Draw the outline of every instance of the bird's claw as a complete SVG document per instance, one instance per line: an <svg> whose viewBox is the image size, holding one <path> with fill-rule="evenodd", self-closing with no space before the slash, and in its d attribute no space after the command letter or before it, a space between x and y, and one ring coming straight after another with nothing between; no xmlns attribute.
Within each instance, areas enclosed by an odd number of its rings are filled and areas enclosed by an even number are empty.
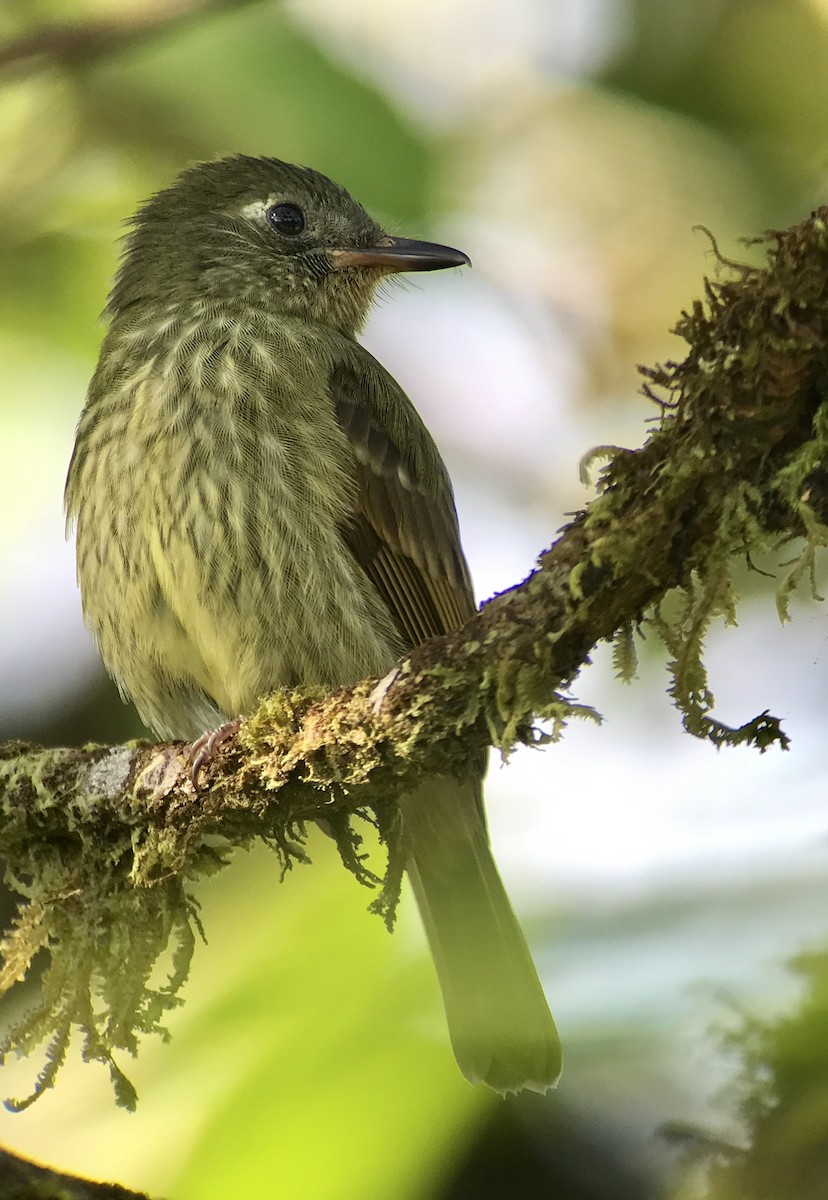
<svg viewBox="0 0 828 1200"><path fill-rule="evenodd" d="M372 691L369 697L369 702L374 716L378 716L388 692L401 673L399 667L395 666L387 675L380 680Z"/></svg>
<svg viewBox="0 0 828 1200"><path fill-rule="evenodd" d="M241 719L237 718L226 722L216 728L207 731L190 745L189 754L191 780L194 788L198 790L200 773L203 767L211 761L219 747L226 741L237 733L241 724Z"/></svg>

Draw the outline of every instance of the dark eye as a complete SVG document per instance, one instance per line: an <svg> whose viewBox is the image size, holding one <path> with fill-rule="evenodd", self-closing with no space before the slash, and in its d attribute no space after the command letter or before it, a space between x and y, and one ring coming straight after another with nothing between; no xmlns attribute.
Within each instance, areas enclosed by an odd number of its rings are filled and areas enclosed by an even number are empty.
<svg viewBox="0 0 828 1200"><path fill-rule="evenodd" d="M305 225L305 219L302 210L293 203L277 203L267 209L266 216L271 227L281 234L292 236L301 232Z"/></svg>

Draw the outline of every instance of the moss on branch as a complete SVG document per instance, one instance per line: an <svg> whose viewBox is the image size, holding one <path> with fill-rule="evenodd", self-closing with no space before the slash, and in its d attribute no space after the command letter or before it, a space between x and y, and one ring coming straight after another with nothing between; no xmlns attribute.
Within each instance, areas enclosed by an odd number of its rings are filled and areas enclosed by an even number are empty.
<svg viewBox="0 0 828 1200"><path fill-rule="evenodd" d="M716 720L701 651L712 619L734 620L736 600L731 573L736 563L799 539L795 560L780 583L776 600L783 615L792 589L812 577L816 551L826 543L828 504L828 372L828 208L789 230L767 235L765 266L725 270L675 327L690 347L684 360L644 370L645 390L659 406L661 421L639 450L606 449L597 498L571 521L525 582L491 600L465 628L415 649L384 682L368 681L330 696L311 692L280 693L267 700L205 772L203 790L195 796L180 745L44 750L13 743L0 751L0 845L11 882L25 899L16 924L6 935L0 989L24 977L39 949L51 954L37 1007L8 1035L4 1051L22 1053L47 1040L46 1066L26 1104L54 1081L73 1029L80 1030L85 1057L107 1064L120 1102L132 1106L136 1097L112 1057L119 1051L135 1054L141 1034L163 1031L164 1016L177 1002L199 931L192 884L223 864L228 849L262 839L274 848L285 870L304 857L304 823L321 818L333 833L345 864L365 883L382 886L374 906L391 922L403 864L394 799L424 773L461 773L485 745L508 753L516 744L553 740L570 716L597 716L573 702L567 692L597 642L613 638L616 668L626 679L635 672L635 632L645 622L668 647L673 696L688 731L717 744L788 745L777 720L764 712L738 729ZM359 821L374 821L389 850L384 880L370 873L360 852ZM158 984L156 964L166 954L168 977Z"/></svg>

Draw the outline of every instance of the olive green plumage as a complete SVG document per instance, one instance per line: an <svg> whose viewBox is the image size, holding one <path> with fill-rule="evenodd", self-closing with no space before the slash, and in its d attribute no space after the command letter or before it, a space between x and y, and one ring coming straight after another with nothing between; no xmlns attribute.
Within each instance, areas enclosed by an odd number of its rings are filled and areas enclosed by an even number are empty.
<svg viewBox="0 0 828 1200"><path fill-rule="evenodd" d="M435 269L468 261L450 248L389 238L342 188L317 173L274 160L240 157L194 166L137 212L107 308L110 324L79 424L66 490L67 513L77 528L78 571L85 616L109 670L149 726L162 736L195 739L210 727L253 709L261 696L278 687L300 684L342 685L385 673L409 646L465 622L475 609L449 479L436 447L411 403L387 371L355 340L380 279L389 271ZM551 1086L560 1071L560 1045L528 952L488 848L479 779L463 783L429 780L402 805L410 843L410 874L433 949L456 1053L466 1076L504 1091Z"/></svg>

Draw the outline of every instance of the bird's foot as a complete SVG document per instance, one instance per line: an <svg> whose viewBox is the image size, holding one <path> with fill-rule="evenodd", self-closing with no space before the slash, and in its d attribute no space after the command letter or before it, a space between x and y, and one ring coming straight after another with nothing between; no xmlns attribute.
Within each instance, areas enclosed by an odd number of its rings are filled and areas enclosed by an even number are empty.
<svg viewBox="0 0 828 1200"><path fill-rule="evenodd" d="M204 766L211 761L219 747L238 732L241 724L241 717L226 722L214 729L207 731L191 744L189 751L189 758L191 769L191 778L194 788L198 790L200 773Z"/></svg>
<svg viewBox="0 0 828 1200"><path fill-rule="evenodd" d="M401 673L399 667L395 666L385 677L379 681L369 696L369 702L374 716L378 716L381 710L388 692Z"/></svg>

